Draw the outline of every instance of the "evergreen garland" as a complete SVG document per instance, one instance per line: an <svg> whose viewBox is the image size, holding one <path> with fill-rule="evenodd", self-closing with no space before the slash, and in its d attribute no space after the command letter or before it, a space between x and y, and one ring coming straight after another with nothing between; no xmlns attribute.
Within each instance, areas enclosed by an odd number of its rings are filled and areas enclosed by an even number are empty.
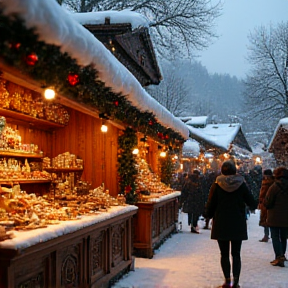
<svg viewBox="0 0 288 288"><path fill-rule="evenodd" d="M0 56L7 64L16 68L22 73L36 80L41 83L43 88L51 86L55 88L56 92L80 103L86 104L96 108L99 114L105 114L110 120L118 120L125 125L130 126L157 141L168 146L178 147L184 142L184 138L178 133L169 128L165 127L158 123L153 113L140 111L132 105L123 95L115 93L109 88L105 87L105 83L99 80L98 75L98 71L91 65L83 67L78 65L75 59L73 59L66 53L61 52L60 47L48 44L40 40L34 29L30 29L26 28L21 19L15 15L10 17L5 16L0 8ZM69 73L77 74L80 80L78 84L72 86L67 80ZM37 61L32 65L27 64L27 56L32 54L37 56Z"/></svg>
<svg viewBox="0 0 288 288"><path fill-rule="evenodd" d="M137 202L138 198L137 194L135 193L136 187L135 182L137 174L136 163L135 155L132 152L135 147L137 147L138 142L135 130L127 127L123 134L118 137L118 144L119 148L118 159L118 166L119 186L120 194L125 195L127 205L128 204L133 204Z"/></svg>

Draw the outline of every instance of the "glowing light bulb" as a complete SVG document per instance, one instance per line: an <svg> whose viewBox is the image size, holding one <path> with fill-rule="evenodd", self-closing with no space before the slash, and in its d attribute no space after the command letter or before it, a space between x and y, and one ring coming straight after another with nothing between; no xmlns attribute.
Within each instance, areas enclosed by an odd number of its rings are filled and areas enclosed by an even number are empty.
<svg viewBox="0 0 288 288"><path fill-rule="evenodd" d="M55 98L55 91L51 88L47 88L46 90L45 88L44 95L45 99L50 100Z"/></svg>
<svg viewBox="0 0 288 288"><path fill-rule="evenodd" d="M137 148L135 148L132 152L132 154L137 155L139 153L139 149Z"/></svg>
<svg viewBox="0 0 288 288"><path fill-rule="evenodd" d="M108 131L108 127L104 124L102 124L101 129L102 132L106 133Z"/></svg>

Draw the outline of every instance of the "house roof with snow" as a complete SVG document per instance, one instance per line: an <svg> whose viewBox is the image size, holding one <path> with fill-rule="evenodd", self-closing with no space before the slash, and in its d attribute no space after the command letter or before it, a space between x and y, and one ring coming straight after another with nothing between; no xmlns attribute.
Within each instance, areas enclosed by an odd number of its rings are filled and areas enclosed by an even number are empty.
<svg viewBox="0 0 288 288"><path fill-rule="evenodd" d="M116 94L121 94L134 107L142 113L152 113L160 124L168 129L171 129L180 135L186 140L189 135L189 131L184 123L179 119L175 117L164 107L146 92L139 82L127 68L117 60L109 50L85 28L80 24L66 11L55 1L23 0L2 0L0 4L3 9L3 15L14 17L16 15L22 18L26 27L35 29L35 31L39 36L39 40L45 43L59 47L62 53L65 53L76 60L77 64L84 67L92 65L98 72L98 77L95 81L100 80Z"/></svg>
<svg viewBox="0 0 288 288"><path fill-rule="evenodd" d="M70 14L72 17L86 28L99 40L104 44L107 49L111 51L116 58L135 76L142 86L147 86L151 84L159 84L162 78L149 32L149 23L148 19L139 13L128 10L122 11L107 11L99 12L77 13Z"/></svg>
<svg viewBox="0 0 288 288"><path fill-rule="evenodd" d="M190 125L194 127L200 127L204 128L206 126L207 122L208 116L187 116L183 117L179 117L179 119L185 123L185 124Z"/></svg>
<svg viewBox="0 0 288 288"><path fill-rule="evenodd" d="M205 128L197 128L187 125L190 132L190 137L196 140L207 149L218 149L223 152L229 152L233 146L237 146L250 152L253 152L247 141L242 131L240 124L236 123L231 124L207 124Z"/></svg>
<svg viewBox="0 0 288 288"><path fill-rule="evenodd" d="M275 158L279 165L283 165L287 166L288 165L288 161L287 157L288 153L288 118L284 118L280 119L275 129L272 137L270 142L268 146L268 152L273 153Z"/></svg>

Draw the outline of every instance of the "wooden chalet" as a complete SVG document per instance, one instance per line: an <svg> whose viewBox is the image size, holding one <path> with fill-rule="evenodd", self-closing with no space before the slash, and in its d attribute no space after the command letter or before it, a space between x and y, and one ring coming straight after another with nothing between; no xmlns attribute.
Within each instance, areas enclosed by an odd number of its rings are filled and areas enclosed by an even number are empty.
<svg viewBox="0 0 288 288"><path fill-rule="evenodd" d="M268 151L273 154L276 161L277 165L282 165L288 167L288 118L282 118L284 119L280 119L280 120L274 131L274 133L270 142L268 146Z"/></svg>
<svg viewBox="0 0 288 288"><path fill-rule="evenodd" d="M150 36L148 27L142 26L133 28L131 23L125 23L129 18L127 20L127 12L108 11L103 17L104 12L95 12L85 13L85 18L83 19L83 13L77 13L73 14L73 18L78 21L93 34L96 38L102 42L110 52L135 76L142 86L147 86L153 84L158 85L162 79L161 73L157 61ZM119 21L119 15L124 17L124 23L114 23L115 21ZM103 19L101 24L101 16ZM97 24L90 24L94 22ZM116 20L113 19L114 16Z"/></svg>

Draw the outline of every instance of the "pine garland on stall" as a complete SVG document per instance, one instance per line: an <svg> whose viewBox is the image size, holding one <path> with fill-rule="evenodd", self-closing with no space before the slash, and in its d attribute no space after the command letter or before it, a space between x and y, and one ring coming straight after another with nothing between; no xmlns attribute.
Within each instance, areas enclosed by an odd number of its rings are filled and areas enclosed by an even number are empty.
<svg viewBox="0 0 288 288"><path fill-rule="evenodd" d="M137 173L135 155L132 153L134 148L137 147L137 139L136 132L132 129L127 127L123 134L118 137L118 143L119 147L118 156L118 168L119 186L120 194L123 194L125 196L127 204L133 204L137 202L139 196L135 192L136 188L135 181Z"/></svg>

